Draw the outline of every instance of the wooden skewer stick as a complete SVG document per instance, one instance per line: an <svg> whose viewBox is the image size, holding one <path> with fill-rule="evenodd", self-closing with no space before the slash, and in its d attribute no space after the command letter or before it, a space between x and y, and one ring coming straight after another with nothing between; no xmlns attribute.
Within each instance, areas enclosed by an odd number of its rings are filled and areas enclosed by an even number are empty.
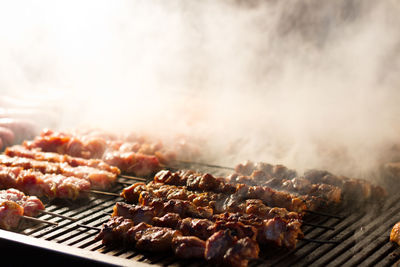
<svg viewBox="0 0 400 267"><path fill-rule="evenodd" d="M40 219L37 218L24 215L23 217L22 215L22 218L32 221L40 223L43 223L57 226L59 224L55 222L52 222Z"/></svg>
<svg viewBox="0 0 400 267"><path fill-rule="evenodd" d="M109 192L105 192L96 190L91 190L88 192L98 194L111 196L115 196L120 197L120 194L116 193Z"/></svg>
<svg viewBox="0 0 400 267"><path fill-rule="evenodd" d="M136 177L127 175L119 175L119 177L127 179L130 179L143 181L147 181L148 179L140 177Z"/></svg>
<svg viewBox="0 0 400 267"><path fill-rule="evenodd" d="M39 212L42 212L40 213L51 215L57 217L58 217L72 221L78 221L78 219L72 217L66 216L52 212L43 210Z"/></svg>

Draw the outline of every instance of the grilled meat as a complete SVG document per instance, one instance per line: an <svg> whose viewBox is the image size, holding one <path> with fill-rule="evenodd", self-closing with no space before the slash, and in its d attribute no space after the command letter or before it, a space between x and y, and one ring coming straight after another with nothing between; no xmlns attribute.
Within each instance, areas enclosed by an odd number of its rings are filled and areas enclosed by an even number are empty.
<svg viewBox="0 0 400 267"><path fill-rule="evenodd" d="M44 205L40 200L35 197L27 196L21 192L15 189L9 189L5 190L0 190L0 228L8 230L17 227L22 215L33 216L37 214L40 210L44 210Z"/></svg>
<svg viewBox="0 0 400 267"><path fill-rule="evenodd" d="M205 240L219 230L225 230L229 229L236 238L240 239L246 237L257 241L261 244L273 243L278 246L283 246L289 248L295 248L298 239L304 237L301 228L301 223L296 220L285 220L281 218L267 219L262 219L254 215L245 215L237 213L226 213L214 216L212 220L193 218L173 212L166 213L162 210L158 210L153 207L146 207L134 205L130 205L125 203L117 203L114 207L114 211L112 216L121 216L125 218L130 219L136 223L145 222L159 226L168 227L179 230L185 235L195 236L201 239ZM153 218L151 219L151 213L153 214ZM146 216L143 215L145 211Z"/></svg>
<svg viewBox="0 0 400 267"><path fill-rule="evenodd" d="M73 167L65 163L54 163L43 161L37 161L29 158L11 157L4 155L0 155L0 165L3 165L11 167L21 167L26 170L30 169L36 171L46 174L61 174L68 177L72 176L75 177L87 180L91 183L92 188L104 190L110 188L117 178L116 174L106 171L86 166L79 166Z"/></svg>
<svg viewBox="0 0 400 267"><path fill-rule="evenodd" d="M0 166L0 188L6 189L7 188L15 188L27 194L40 197L45 196L51 199L56 198L61 198L74 199L87 196L87 192L90 188L90 183L86 180L74 177L67 177L63 175L51 174L43 174L40 172L29 170L24 170L20 167L12 167Z"/></svg>
<svg viewBox="0 0 400 267"><path fill-rule="evenodd" d="M285 179L289 180L290 179L297 177L297 173L295 170L289 169L285 166L280 164L276 165L273 165L268 163L262 162L255 163L251 161L246 161L235 166L235 172L241 175L248 176L250 176L253 172L257 171L261 171L270 178Z"/></svg>
<svg viewBox="0 0 400 267"><path fill-rule="evenodd" d="M154 178L154 181L161 183L182 186L187 186L188 189L192 190L207 191L207 190L218 193L230 194L234 198L245 200L246 199L259 199L263 201L263 203L269 206L275 206L285 208L291 211L301 212L307 209L307 207L304 201L288 193L276 191L269 187L263 186L248 186L243 184L237 185L231 185L227 183L222 179L216 178L210 174L202 174L191 171L181 171L173 173L172 172L164 170L157 173Z"/></svg>
<svg viewBox="0 0 400 267"><path fill-rule="evenodd" d="M50 130L43 130L41 135L36 137L33 141L28 141L24 142L24 146L29 149L39 148L43 151L48 152L55 152L61 154L65 154L76 157L80 157L86 159L103 159L108 164L119 168L123 172L141 176L145 176L154 173L160 169L160 163L156 156L133 152L125 152L113 149L112 143L103 138L89 136L85 137L59 132L54 132Z"/></svg>
<svg viewBox="0 0 400 267"><path fill-rule="evenodd" d="M236 195L232 196L210 192L199 192L189 191L186 187L167 185L151 182L148 184L140 183L136 183L122 190L121 196L127 201L132 203L147 202L146 198L161 199L166 201L172 199L178 199L192 202L196 207L207 207L212 209L213 213L232 212L237 212L253 214L260 216L265 219L280 217L287 219L296 219L301 220L301 214L294 212L290 212L283 208L276 207L272 208L267 206L259 199L248 199L244 201Z"/></svg>
<svg viewBox="0 0 400 267"><path fill-rule="evenodd" d="M172 244L173 249L176 256L180 258L199 258L203 259L204 257L205 248L206 242L194 236L178 236L173 239Z"/></svg>
<svg viewBox="0 0 400 267"><path fill-rule="evenodd" d="M336 186L341 188L342 194L342 198L348 200L355 200L359 201L368 200L380 200L386 197L387 193L385 189L379 186L374 185L367 181L362 179L349 178L344 176L337 176L330 173L326 171L320 170L309 170L305 172L304 177L313 183L320 183L332 185Z"/></svg>
<svg viewBox="0 0 400 267"><path fill-rule="evenodd" d="M183 236L180 231L171 229L166 227L161 227L153 226L143 223L135 224L132 220L117 216L111 217L108 222L104 224L100 233L96 236L95 240L102 240L104 244L123 243L130 246L134 246L139 249L149 251L173 251L176 256L181 256L185 258L193 257L207 259L224 265L233 264L233 266L246 266L245 264L250 259L257 258L259 249L258 244L250 239L246 238L243 240L230 235L230 230L220 231L215 234L205 241L192 236ZM222 243L218 237L220 232L226 233L232 238L228 246L220 247L219 244ZM211 248L219 249L219 252L210 256ZM234 256L238 263L230 258Z"/></svg>
<svg viewBox="0 0 400 267"><path fill-rule="evenodd" d="M379 200L385 198L387 194L385 189L379 186L374 185L365 180L334 175L325 170L309 170L305 172L303 176L299 177L296 171L289 169L283 165L273 165L263 162L255 163L248 161L236 166L235 170L238 175L235 175L229 179L236 182L248 184L264 184L271 187L313 197L321 197L329 202L338 203L340 199L351 200Z"/></svg>
<svg viewBox="0 0 400 267"><path fill-rule="evenodd" d="M21 217L24 213L24 211L23 207L17 204L16 202L5 199L0 199L0 228L3 229L9 230L18 226Z"/></svg>
<svg viewBox="0 0 400 267"><path fill-rule="evenodd" d="M68 155L63 154L63 155L57 153L49 152L43 152L38 149L28 149L23 146L15 145L16 146L9 147L5 150L5 154L11 157L20 157L33 159L39 161L51 162L56 163L66 163L73 167L81 166L85 166L95 168L106 171L114 173L116 175L120 175L120 170L116 167L111 166L103 161L98 159L86 159L77 157L73 157Z"/></svg>
<svg viewBox="0 0 400 267"><path fill-rule="evenodd" d="M40 210L44 210L44 208L45 208L43 204L37 197L33 196L27 196L22 192L16 189L12 188L9 189L0 191L0 199L9 200L15 202L19 205L24 209L24 215L31 216L35 216Z"/></svg>
<svg viewBox="0 0 400 267"><path fill-rule="evenodd" d="M236 173L229 175L226 179L227 182L233 184L245 184L250 186L261 185L270 187L277 190L280 190L295 194L307 202L314 202L309 204L309 206L313 205L317 208L340 203L341 197L341 189L335 186L326 184L313 184L307 179L300 177L296 177L289 180L289 179L272 178L269 174L263 171L257 170L252 172L250 176L246 176Z"/></svg>
<svg viewBox="0 0 400 267"><path fill-rule="evenodd" d="M400 245L400 222L399 222L395 224L392 229L390 236L390 241L393 242L398 243L396 244Z"/></svg>

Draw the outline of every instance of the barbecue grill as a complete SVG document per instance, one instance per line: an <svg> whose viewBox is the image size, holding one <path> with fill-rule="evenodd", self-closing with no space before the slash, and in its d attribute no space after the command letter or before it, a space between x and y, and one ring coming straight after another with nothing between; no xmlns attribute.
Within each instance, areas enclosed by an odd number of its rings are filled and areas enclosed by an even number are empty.
<svg viewBox="0 0 400 267"><path fill-rule="evenodd" d="M0 231L0 246L11 253L18 249L20 255L28 255L15 260L23 262L60 262L65 264L76 263L85 263L103 265L136 266L140 264L147 264L163 266L198 266L209 265L204 261L179 259L170 254L160 253L147 253L131 248L117 246L113 247L107 247L94 239L98 232L98 228L108 219L116 202L123 200L118 196L93 194L89 199L73 202L62 200L53 201L46 204L46 210L64 216L63 218L49 214L42 214L38 218L48 221L58 223L57 227L44 224L33 224L24 220L15 232ZM391 194L387 201L378 206L374 204L363 207L350 208L346 205L330 210L326 217L320 214L306 214L305 221L318 226L303 225L305 236L308 240L299 242L296 249L291 251L271 246L266 246L261 248L259 260L250 262L250 266L307 266L311 265L318 266L370 266L374 265L387 266L400 263L400 248L395 244L389 242L389 235L391 228L400 218L400 197L395 194ZM124 184L118 184L108 192L119 193L122 189ZM204 167L200 170L217 173L222 170L213 170ZM119 181L129 183L136 182L120 177ZM331 227L335 229L322 228L317 225ZM324 240L333 242L313 242Z"/></svg>

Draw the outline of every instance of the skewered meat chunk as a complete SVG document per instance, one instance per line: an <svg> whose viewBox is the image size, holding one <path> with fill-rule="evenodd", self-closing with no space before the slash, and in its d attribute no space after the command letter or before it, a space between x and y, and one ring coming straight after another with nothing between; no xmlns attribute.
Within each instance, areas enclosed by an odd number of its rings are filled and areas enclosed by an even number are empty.
<svg viewBox="0 0 400 267"><path fill-rule="evenodd" d="M16 202L4 199L0 199L0 228L8 230L17 227L19 223L19 221L24 212L24 208L19 205Z"/></svg>
<svg viewBox="0 0 400 267"><path fill-rule="evenodd" d="M261 199L267 206L276 206L284 208L291 211L301 212L307 209L306 204L300 199L288 193L277 191L265 186L249 186L242 184L236 186L227 184L221 179L216 178L209 174L202 174L191 171L182 171L173 173L169 171L160 171L155 175L154 180L156 182L175 185L184 186L191 190L207 191L208 190L218 193L222 193L234 195L239 199Z"/></svg>
<svg viewBox="0 0 400 267"><path fill-rule="evenodd" d="M195 192L187 190L185 187L179 187L170 185L166 185L158 183L151 182L148 184L140 183L136 183L122 190L121 196L127 201L133 203L138 203L140 198L142 203L146 203L145 198L159 198L166 201L170 199L177 199L189 201L198 207L207 207L212 209L213 213L232 212L238 212L258 215L265 219L280 217L287 219L294 219L301 220L301 214L294 212L290 212L283 208L279 208L277 207L271 208L267 206L259 199L248 199L244 201L238 197L210 192Z"/></svg>
<svg viewBox="0 0 400 267"><path fill-rule="evenodd" d="M179 257L180 258L204 258L205 247L206 243L202 240L194 236L178 236L173 239L172 245L175 255Z"/></svg>
<svg viewBox="0 0 400 267"><path fill-rule="evenodd" d="M226 265L233 266L244 267L248 266L249 260L250 259L255 259L258 257L259 251L259 247L255 241L251 239L246 237L246 238L239 239L234 246L228 249L224 256L224 262Z"/></svg>
<svg viewBox="0 0 400 267"><path fill-rule="evenodd" d="M31 159L27 158L11 157L4 155L0 155L0 164L11 167L21 167L26 170L30 169L35 171L39 171L45 174L61 174L68 177L72 176L83 179L88 180L91 184L94 189L99 189L103 190L109 188L114 183L117 178L115 174L110 172L101 170L86 166L80 166L72 167L66 163L54 163L42 161L38 161Z"/></svg>
<svg viewBox="0 0 400 267"><path fill-rule="evenodd" d="M390 241L393 242L398 243L396 244L400 245L400 222L396 223L392 229L390 236Z"/></svg>
<svg viewBox="0 0 400 267"><path fill-rule="evenodd" d="M74 199L87 196L87 192L90 188L90 184L88 181L74 177L67 177L62 175L52 174L44 174L30 170L24 170L20 167L12 167L0 166L0 188L15 188L27 194L40 197L45 196L51 199L56 198L63 198Z"/></svg>
<svg viewBox="0 0 400 267"><path fill-rule="evenodd" d="M120 175L120 170L116 167L111 166L101 160L97 159L85 159L51 152L43 152L38 149L33 149L29 150L23 146L15 145L16 146L9 147L5 150L5 154L11 157L21 157L33 159L39 161L51 162L56 163L66 163L73 167L82 166L86 166L114 173L116 175Z"/></svg>
<svg viewBox="0 0 400 267"><path fill-rule="evenodd" d="M21 192L12 188L10 189L0 191L0 228L8 230L17 227L22 215L33 216L37 214L40 210L44 210L44 205L40 200L35 197L27 196Z"/></svg>

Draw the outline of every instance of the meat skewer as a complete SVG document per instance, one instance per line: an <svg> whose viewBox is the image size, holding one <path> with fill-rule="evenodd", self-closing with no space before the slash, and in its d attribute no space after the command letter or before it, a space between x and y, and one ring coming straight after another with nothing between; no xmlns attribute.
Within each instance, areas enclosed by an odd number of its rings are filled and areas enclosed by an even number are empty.
<svg viewBox="0 0 400 267"><path fill-rule="evenodd" d="M271 208L263 204L261 200L255 199L250 199L243 201L240 199L235 199L229 196L212 192L196 192L188 190L186 187L180 186L167 185L158 183L151 182L147 184L141 183L136 183L128 187L123 189L121 195L127 202L144 204L152 199L158 198L166 201L172 199L178 199L192 202L195 205L201 207L207 207L212 209L213 213L234 212L238 212L257 215L265 219L269 219L277 217L281 217L285 219L294 219L301 220L302 218L301 214L294 212L290 212L283 208L279 208L277 207Z"/></svg>
<svg viewBox="0 0 400 267"><path fill-rule="evenodd" d="M27 194L40 197L45 196L50 199L57 198L78 199L76 198L86 197L90 189L90 183L86 180L74 177L67 177L63 175L55 174L43 174L40 172L29 170L24 170L20 167L12 167L0 166L0 188L6 189L7 188L15 188Z"/></svg>
<svg viewBox="0 0 400 267"><path fill-rule="evenodd" d="M120 175L120 170L116 167L111 166L103 161L98 159L86 159L77 157L73 157L65 154L61 154L50 152L43 152L38 149L28 149L23 146L16 145L11 147L6 148L5 154L10 157L21 157L33 159L39 161L43 161L57 163L66 163L73 167L81 166L85 166L95 168L106 171L111 172L117 175Z"/></svg>
<svg viewBox="0 0 400 267"><path fill-rule="evenodd" d="M36 137L33 141L26 141L22 144L29 149L36 149L38 148L45 152L55 152L61 154L65 154L76 157L80 157L86 159L101 159L108 164L119 168L122 172L142 176L146 176L158 171L161 167L160 163L157 157L153 155L148 155L129 151L127 152L117 150L116 152L106 139L99 137L90 137L86 138L64 133L58 133L48 130L43 130L41 135Z"/></svg>
<svg viewBox="0 0 400 267"><path fill-rule="evenodd" d="M27 196L21 192L12 188L10 189L0 191L0 228L4 229L9 230L18 226L20 220L23 216L27 216L29 218L38 214L42 210L44 210L44 205L37 197Z"/></svg>
<svg viewBox="0 0 400 267"><path fill-rule="evenodd" d="M375 201L383 199L388 195L385 189L377 185L374 185L367 181L362 179L350 178L343 176L337 176L330 173L326 171L316 170L309 170L304 173L304 178L314 183L322 183L332 185L339 187L342 191L342 195L343 199L352 201L356 200L360 201L371 200L375 200Z"/></svg>
<svg viewBox="0 0 400 267"><path fill-rule="evenodd" d="M92 188L97 189L102 189L102 190L110 188L117 178L116 174L106 171L86 166L79 166L73 167L65 163L55 163L43 161L39 161L28 158L11 157L4 155L0 155L0 165L4 165L10 167L21 167L26 170L39 171L44 174L61 174L68 177L72 176L75 177L87 180L91 183Z"/></svg>
<svg viewBox="0 0 400 267"><path fill-rule="evenodd" d="M182 186L187 186L188 189L202 191L212 191L218 193L230 194L239 199L259 199L269 206L275 206L285 208L290 211L302 212L308 209L308 208L304 200L285 192L280 192L265 186L248 186L243 184L235 186L228 184L222 179L216 178L210 174L202 174L191 171L180 171L173 173L165 170L157 173L154 178L154 181L161 183Z"/></svg>
<svg viewBox="0 0 400 267"><path fill-rule="evenodd" d="M271 187L271 188L284 191L296 195L305 200L313 203L316 207L312 209L317 209L332 205L340 204L341 198L341 189L338 187L326 184L312 184L309 180L300 177L296 177L289 180L285 179L274 178L264 171L256 170L250 176L246 176L235 173L228 176L225 180L231 184L245 184L251 186L259 185Z"/></svg>
<svg viewBox="0 0 400 267"><path fill-rule="evenodd" d="M295 220L288 221L278 217L271 219L262 219L253 215L243 215L236 213L226 213L214 216L211 220L186 217L182 219L179 213L169 212L154 207L131 205L119 202L114 207L112 216L120 216L132 220L136 223L143 222L160 226L168 227L179 230L186 235L193 235L205 240L217 231L229 229L239 238L248 237L259 242L261 244L272 243L278 246L283 246L289 248L295 248L297 240L304 236L300 228L301 223Z"/></svg>
<svg viewBox="0 0 400 267"><path fill-rule="evenodd" d="M95 240L102 240L103 244L123 243L130 246L134 246L138 249L150 251L173 251L176 256L184 258L202 258L214 263L235 266L247 266L250 259L258 258L259 248L257 242L247 237L240 239L233 237L230 230L220 230L214 234L205 241L193 236L183 236L182 232L165 227L152 226L143 222L136 225L134 221L118 216L110 218L108 222L104 224L100 233Z"/></svg>
<svg viewBox="0 0 400 267"><path fill-rule="evenodd" d="M338 190L331 191L329 185L340 189L342 199L351 200L379 200L387 196L386 190L380 186L374 185L365 180L361 179L350 178L343 176L338 176L322 170L307 170L302 177L299 177L296 171L288 168L283 165L273 165L263 162L254 163L250 161L245 162L237 165L235 168L236 173L247 176L254 176L260 173L265 174L264 179L258 179L266 182L265 176L273 179L273 181L281 181L283 180L291 186L289 181L293 180L293 184L305 183L309 182L318 186L317 189L322 187L318 185L323 185L324 189L321 192L331 192L326 198L330 200L333 196L337 196ZM264 175L260 175L261 178Z"/></svg>

